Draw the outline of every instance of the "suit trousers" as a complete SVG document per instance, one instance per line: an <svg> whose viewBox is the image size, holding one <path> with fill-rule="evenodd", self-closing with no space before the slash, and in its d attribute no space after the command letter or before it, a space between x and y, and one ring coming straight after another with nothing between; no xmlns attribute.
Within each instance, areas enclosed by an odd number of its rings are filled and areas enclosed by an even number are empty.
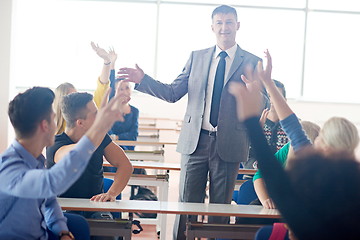
<svg viewBox="0 0 360 240"><path fill-rule="evenodd" d="M210 136L204 133L201 133L197 148L193 154L187 155L182 154L180 180L179 189L179 202L204 202L206 193L207 180L209 179L210 184L209 193L209 203L230 203L232 199L232 196L237 175L240 164L240 162L225 162L218 156L216 145L216 135ZM185 239L186 221L196 221L196 216L177 215L175 221L173 235L174 239L181 240ZM208 221L210 223L229 223L229 217L219 217L209 216Z"/></svg>

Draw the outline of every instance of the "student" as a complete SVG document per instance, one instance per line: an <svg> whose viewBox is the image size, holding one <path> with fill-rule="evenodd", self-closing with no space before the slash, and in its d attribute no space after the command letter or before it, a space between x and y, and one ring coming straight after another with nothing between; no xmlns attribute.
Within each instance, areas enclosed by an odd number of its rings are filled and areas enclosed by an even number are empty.
<svg viewBox="0 0 360 240"><path fill-rule="evenodd" d="M100 56L104 59L104 68L101 75L97 81L97 87L94 93L94 101L97 107L100 108L103 97L106 92L109 88L109 75L108 71L110 66L109 63L115 56L115 60L117 56L114 52L107 53L104 49L99 49L95 50L95 43L91 42L92 47L97 53ZM65 131L66 123L62 115L60 104L63 97L69 94L77 91L73 84L67 82L59 85L55 90L55 97L53 107L55 111L56 115L56 122L57 128L56 135L60 134Z"/></svg>
<svg viewBox="0 0 360 240"><path fill-rule="evenodd" d="M55 90L55 97L53 105L54 110L56 114L55 121L57 126L56 135L59 134L61 134L65 129L66 123L62 115L60 104L63 97L71 93L76 92L76 89L73 84L69 83L66 82L59 85Z"/></svg>
<svg viewBox="0 0 360 240"><path fill-rule="evenodd" d="M91 45L94 50L104 61L104 62L101 74L99 78L99 82L103 82L107 79L110 79L110 86L111 88L110 99L115 95L115 89L119 89L119 94L123 94L131 98L131 92L130 83L115 78L115 63L117 59L117 55L114 49L110 49L108 53L97 45L92 42ZM135 107L131 105L128 102L125 104L124 121L119 121L115 122L109 133L112 137L114 136L116 140L127 140L136 141L138 136L138 124L139 110ZM134 150L134 146L120 146L125 150Z"/></svg>
<svg viewBox="0 0 360 240"><path fill-rule="evenodd" d="M115 201L116 197L120 194L127 184L132 172L132 165L122 149L112 141L108 134L106 134L100 145L92 155L90 160L85 170L78 180L71 185L69 189L60 195L61 197L78 198L88 198L94 201ZM47 158L47 166L50 167L56 166L60 161L63 155L70 151L86 132L93 124L98 111L96 107L91 94L75 92L64 97L61 106L64 118L67 123L65 131L61 134L56 136L54 145L48 147L46 152ZM117 168L114 178L114 182L108 191L104 193L103 186L103 157ZM87 218L97 218L98 213L82 213ZM124 101L121 106L123 111L125 107L126 101ZM122 115L119 119L123 119Z"/></svg>
<svg viewBox="0 0 360 240"><path fill-rule="evenodd" d="M109 132L110 135L115 135L117 140L123 140L136 141L138 136L138 126L139 110L135 107L126 102L124 111L124 122L119 121L115 122L110 131ZM127 96L131 97L131 90L129 82L125 82L121 80L115 80L114 79L115 83L113 88L119 89L119 93L120 92ZM134 150L134 146L120 146L125 150Z"/></svg>
<svg viewBox="0 0 360 240"><path fill-rule="evenodd" d="M48 239L47 228L62 240L73 239L66 224L66 220L56 200L56 196L62 193L76 181L83 172L92 154L100 143L115 120L122 115L121 103L125 99L119 95L108 103L104 103L93 124L79 141L69 154L64 155L60 163L50 169L44 169L45 158L41 155L43 148L54 144L54 135L56 130L55 115L52 106L54 98L54 94L49 88L35 87L17 95L10 103L8 110L9 117L15 131L16 139L0 157L0 239Z"/></svg>
<svg viewBox="0 0 360 240"><path fill-rule="evenodd" d="M256 193L258 197L259 204L263 205L263 207L268 209L272 209L276 208L275 205L272 200L269 196L266 190L266 187L261 174L261 171L258 170L254 176L253 178L254 186ZM312 143L313 143L319 134L320 128L317 124L307 121L301 121L301 124L306 134ZM275 156L278 161L285 167L286 165L287 159L292 158L290 157L294 155L292 148L288 142L287 144L275 153Z"/></svg>
<svg viewBox="0 0 360 240"><path fill-rule="evenodd" d="M274 154L284 146L288 143L288 138L286 134L280 125L279 118L275 109L272 105L271 96L269 96L270 104L270 109L265 109L260 117L260 121L263 126L265 136L270 147ZM250 148L248 161L244 163L244 168L252 169L253 168L257 169L257 162L253 155L251 147ZM286 90L284 84L277 80L273 79L274 82L277 88L283 96L286 100ZM252 178L245 174L244 178Z"/></svg>
<svg viewBox="0 0 360 240"><path fill-rule="evenodd" d="M258 111L261 105L259 95L261 85L256 76L250 79L242 76L246 86L239 84L232 84L229 91L236 97L238 118L243 121L248 131L258 162L258 166L261 171L270 196L297 239L359 239L360 233L360 216L359 212L360 204L360 164L355 161L354 157L341 151L319 152L318 148L314 148L304 133L296 116L276 89L271 79L271 56L267 51L268 64L265 71L260 67L258 76L272 97L282 125L288 136L294 149L295 158L288 163L287 173L271 152L267 144L258 120Z"/></svg>
<svg viewBox="0 0 360 240"><path fill-rule="evenodd" d="M179 193L180 201L189 202L204 202L205 196L206 182L210 180L209 201L213 203L230 203L240 163L247 161L249 149L248 139L243 126L236 117L234 100L227 90L230 82L241 81L240 77L246 70L253 71L260 58L240 48L236 41L236 34L240 27L235 8L226 5L222 5L215 8L211 16L212 23L211 28L216 38L216 45L202 50L193 51L183 70L171 84L165 84L155 80L144 73L137 65L136 69L128 68L121 68L119 77L136 84L135 89L170 102L176 102L188 93L188 104L176 150L182 154ZM185 231L186 216L177 217L174 229L174 239L185 239L184 231ZM209 223L227 223L230 218L209 216ZM263 94L263 101L264 109L268 97ZM196 216L191 218L196 221Z"/></svg>

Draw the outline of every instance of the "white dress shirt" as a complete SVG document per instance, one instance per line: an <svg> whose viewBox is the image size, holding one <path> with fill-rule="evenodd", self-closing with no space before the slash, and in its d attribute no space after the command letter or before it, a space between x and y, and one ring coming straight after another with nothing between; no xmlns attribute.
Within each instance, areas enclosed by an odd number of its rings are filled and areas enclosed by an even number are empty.
<svg viewBox="0 0 360 240"><path fill-rule="evenodd" d="M213 92L213 88L215 77L216 71L220 58L219 54L222 50L216 45L216 48L214 53L212 57L211 65L209 71L207 87L206 94L206 98L204 114L202 125L202 129L204 129L210 131L216 131L218 127L214 128L210 123L210 116L212 97ZM225 84L227 77L234 59L237 48L237 44L234 45L234 46L230 48L225 51L228 55L225 59L226 63L225 69L224 84Z"/></svg>

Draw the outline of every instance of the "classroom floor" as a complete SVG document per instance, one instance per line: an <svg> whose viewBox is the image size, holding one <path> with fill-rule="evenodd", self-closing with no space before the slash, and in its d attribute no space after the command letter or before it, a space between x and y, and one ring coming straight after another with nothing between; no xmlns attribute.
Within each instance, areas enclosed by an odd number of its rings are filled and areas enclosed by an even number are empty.
<svg viewBox="0 0 360 240"><path fill-rule="evenodd" d="M180 172L176 171L170 171L169 176L169 184L168 201L174 202L178 202L178 191ZM154 240L158 239L156 231L156 225L141 224L144 230L139 234L132 234L132 239L137 240ZM175 151L176 146L165 146L165 161L169 163L180 163L180 154ZM173 214L168 214L167 217L166 237L164 238L167 240L172 240L173 223L174 225L175 215ZM128 197L126 193L123 195L125 200Z"/></svg>
<svg viewBox="0 0 360 240"><path fill-rule="evenodd" d="M142 224L143 230L140 234L132 234L132 240L151 240L158 239L156 231L156 225L148 225Z"/></svg>
<svg viewBox="0 0 360 240"><path fill-rule="evenodd" d="M169 178L169 184L168 201L173 202L178 202L178 192L180 172L178 171L170 171ZM144 230L139 234L133 234L131 239L138 240L154 240L158 239L156 231L156 225L149 225L141 224ZM176 152L176 145L166 145L164 150L165 154L164 156L165 162L170 163L180 163L180 154ZM175 218L175 214L168 214L167 217L166 235L165 240L172 240L173 226ZM162 135L160 139L161 142L176 142L179 135L168 134L170 135Z"/></svg>

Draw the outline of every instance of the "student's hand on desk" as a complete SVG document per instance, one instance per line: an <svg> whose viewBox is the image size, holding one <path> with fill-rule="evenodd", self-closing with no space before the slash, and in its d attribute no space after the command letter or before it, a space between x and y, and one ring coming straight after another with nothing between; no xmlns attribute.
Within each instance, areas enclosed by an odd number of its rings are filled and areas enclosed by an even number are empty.
<svg viewBox="0 0 360 240"><path fill-rule="evenodd" d="M140 83L144 77L144 72L136 63L135 67L137 68L120 68L118 74L118 78L122 78L124 79L123 81L127 82Z"/></svg>
<svg viewBox="0 0 360 240"><path fill-rule="evenodd" d="M102 193L94 196L89 200L99 202L106 202L108 201L112 202L116 200L116 196L112 196L111 194L107 193Z"/></svg>
<svg viewBox="0 0 360 240"><path fill-rule="evenodd" d="M273 201L271 201L273 200L269 198L265 200L262 202L263 207L267 209L276 209L276 207Z"/></svg>

